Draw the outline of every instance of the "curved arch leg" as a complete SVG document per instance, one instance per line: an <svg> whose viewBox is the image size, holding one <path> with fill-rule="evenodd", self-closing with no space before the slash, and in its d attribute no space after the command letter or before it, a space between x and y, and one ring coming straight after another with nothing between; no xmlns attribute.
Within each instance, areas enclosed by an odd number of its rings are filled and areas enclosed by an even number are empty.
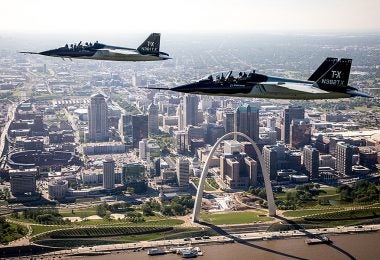
<svg viewBox="0 0 380 260"><path fill-rule="evenodd" d="M202 171L197 192L195 202L192 218L192 221L195 222L199 221L199 216L201 208L201 205L204 189L205 180L207 176L209 167L210 161L213 155L219 144L230 136L234 136L236 138L237 135L241 136L247 139L253 146L256 153L261 166L264 179L265 186L268 205L269 215L274 217L276 214L276 210L275 206L273 193L270 181L270 177L264 163L263 157L258 147L254 141L248 136L243 133L239 132L230 132L221 137L214 145L211 150L208 156L205 164Z"/></svg>

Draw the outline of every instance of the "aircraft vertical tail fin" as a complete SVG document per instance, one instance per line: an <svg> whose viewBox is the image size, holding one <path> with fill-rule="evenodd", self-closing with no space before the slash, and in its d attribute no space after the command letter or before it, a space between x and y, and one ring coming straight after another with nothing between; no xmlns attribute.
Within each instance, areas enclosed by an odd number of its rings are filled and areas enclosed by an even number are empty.
<svg viewBox="0 0 380 260"><path fill-rule="evenodd" d="M160 33L153 33L149 35L149 36L137 49L140 53L145 54L159 54L160 42Z"/></svg>
<svg viewBox="0 0 380 260"><path fill-rule="evenodd" d="M329 57L327 58L326 58L324 62L319 66L309 78L308 80L311 81L316 81L321 77L322 77L325 72L331 68L334 64L338 62L338 58Z"/></svg>
<svg viewBox="0 0 380 260"><path fill-rule="evenodd" d="M321 89L330 90L334 89L335 90L338 88L346 88L348 85L349 76L352 62L352 59L348 59L342 58L336 63L316 81L318 85Z"/></svg>

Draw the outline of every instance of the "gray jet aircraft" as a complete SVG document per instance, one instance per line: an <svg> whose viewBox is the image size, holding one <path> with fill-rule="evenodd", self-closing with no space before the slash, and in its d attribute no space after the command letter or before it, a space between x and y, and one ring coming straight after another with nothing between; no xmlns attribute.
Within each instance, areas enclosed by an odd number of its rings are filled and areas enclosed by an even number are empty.
<svg viewBox="0 0 380 260"><path fill-rule="evenodd" d="M159 51L160 47L160 33L152 33L137 49L122 47L108 45L96 42L94 44L88 43L83 44L80 42L77 44L66 45L63 47L58 48L41 52L21 52L19 53L34 54L72 59L88 59L101 60L124 61L154 61L171 59L167 53Z"/></svg>
<svg viewBox="0 0 380 260"><path fill-rule="evenodd" d="M346 98L357 97L362 97L371 98L368 94L361 92L357 89L348 85L350 71L352 60L343 58L338 61L338 59L329 57L324 61L308 80L291 79L260 74L253 71L248 73L242 72L235 74L231 71L226 73L220 73L203 78L196 82L171 88L169 90L186 93L205 95L246 97L276 99L297 99L301 100ZM168 88L155 88L157 89L168 90Z"/></svg>

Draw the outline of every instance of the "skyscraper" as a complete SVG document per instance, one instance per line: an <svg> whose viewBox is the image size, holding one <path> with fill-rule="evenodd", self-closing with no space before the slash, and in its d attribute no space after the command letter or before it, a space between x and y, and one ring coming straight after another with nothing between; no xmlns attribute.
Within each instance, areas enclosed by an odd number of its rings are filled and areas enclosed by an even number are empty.
<svg viewBox="0 0 380 260"><path fill-rule="evenodd" d="M149 116L140 114L141 115L133 115L132 118L132 141L133 147L137 148L140 140L145 139L143 138L148 138L148 117Z"/></svg>
<svg viewBox="0 0 380 260"><path fill-rule="evenodd" d="M281 140L287 144L291 143L290 142L290 127L292 120L297 119L304 119L304 115L305 111L303 107L297 106L290 106L284 110L282 114L281 121Z"/></svg>
<svg viewBox="0 0 380 260"><path fill-rule="evenodd" d="M232 110L228 110L223 113L223 124L225 131L225 133L233 132L234 131L235 119L234 111L231 109Z"/></svg>
<svg viewBox="0 0 380 260"><path fill-rule="evenodd" d="M305 169L308 174L310 179L314 179L318 178L319 160L319 151L315 148L309 145L305 145L303 149L303 162Z"/></svg>
<svg viewBox="0 0 380 260"><path fill-rule="evenodd" d="M293 119L290 126L290 146L298 149L301 148L306 145L309 145L311 141L311 125L309 119Z"/></svg>
<svg viewBox="0 0 380 260"><path fill-rule="evenodd" d="M189 163L188 159L187 159L183 157L179 157L177 160L176 168L178 187L179 185L180 190L185 190L189 188L189 176L190 172Z"/></svg>
<svg viewBox="0 0 380 260"><path fill-rule="evenodd" d="M184 127L191 125L196 126L198 122L198 107L199 101L198 96L194 95L185 94L184 96L183 103L183 116L184 120L183 121Z"/></svg>
<svg viewBox="0 0 380 260"><path fill-rule="evenodd" d="M113 189L115 186L115 162L112 158L108 158L104 160L103 161L103 188L106 189Z"/></svg>
<svg viewBox="0 0 380 260"><path fill-rule="evenodd" d="M152 102L148 107L148 132L151 133L157 133L159 129L158 116L158 107Z"/></svg>
<svg viewBox="0 0 380 260"><path fill-rule="evenodd" d="M247 135L253 139L254 141L258 141L259 139L259 109L255 107L253 107L247 104L244 104L237 109L235 113L235 129L236 131L241 132Z"/></svg>
<svg viewBox="0 0 380 260"><path fill-rule="evenodd" d="M88 127L89 131L88 140L93 142L102 141L108 141L109 136L108 133L108 110L106 101L104 95L99 93L91 96L90 104L88 108L88 112L89 122Z"/></svg>
<svg viewBox="0 0 380 260"><path fill-rule="evenodd" d="M350 145L343 142L338 142L336 146L336 168L339 174L344 175L350 175L352 172L352 165L353 157L355 146Z"/></svg>

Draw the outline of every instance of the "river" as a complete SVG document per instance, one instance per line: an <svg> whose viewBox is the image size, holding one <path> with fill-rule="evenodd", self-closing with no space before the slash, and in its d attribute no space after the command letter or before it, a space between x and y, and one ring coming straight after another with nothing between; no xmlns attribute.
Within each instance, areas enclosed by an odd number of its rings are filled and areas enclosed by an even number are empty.
<svg viewBox="0 0 380 260"><path fill-rule="evenodd" d="M372 233L333 235L328 236L334 243L330 245L323 244L317 245L307 245L304 241L306 237L298 238L292 238L279 240L259 241L253 241L241 243L237 243L205 245L200 246L204 252L203 256L197 257L201 260L210 260L214 259L221 260L235 260L258 259L263 259L267 260L274 259L332 259L336 260L341 259L380 259L380 232L374 232ZM113 253L109 255L91 257L91 259L122 260L128 259L151 260L159 260L182 259L177 255L171 254L159 256L148 256L146 250L139 252L134 252L130 251L126 252Z"/></svg>

